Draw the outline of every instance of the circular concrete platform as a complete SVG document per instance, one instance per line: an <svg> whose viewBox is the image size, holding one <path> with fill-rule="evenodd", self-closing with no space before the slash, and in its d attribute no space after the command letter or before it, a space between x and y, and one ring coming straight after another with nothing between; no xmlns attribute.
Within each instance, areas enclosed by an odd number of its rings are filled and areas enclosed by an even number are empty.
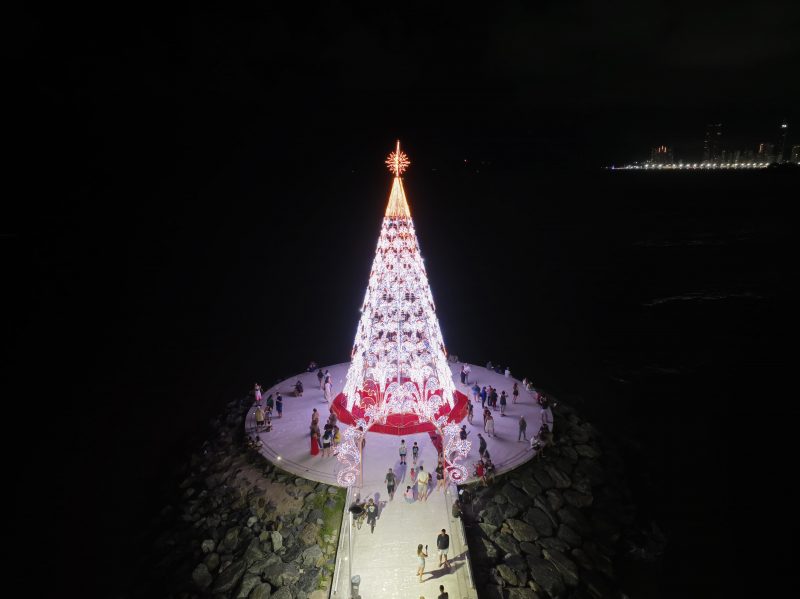
<svg viewBox="0 0 800 599"><path fill-rule="evenodd" d="M264 402L270 394L279 392L283 397L283 413L280 419L273 410L272 431L258 433L263 444L262 454L281 468L299 476L331 485L337 485L337 475L344 467L335 456L325 457L311 455L309 432L312 410L317 408L322 426L329 415L329 404L325 399L315 371L302 373L263 391ZM474 463L479 460L477 434L481 433L485 439L498 474L509 471L526 462L535 455L528 441L518 441L519 417L524 416L527 422L527 439L537 433L544 420L553 428L552 412L541 408L536 401L533 393L524 390L521 382L482 367L470 364L471 371L468 385L461 385L459 376L463 363L454 361L450 365L457 389L472 398L471 386L476 383L482 387L490 384L500 392L505 390L508 398L505 416L501 416L499 407L493 413L495 424L495 436L490 438L483 430L482 411L479 400L474 405L473 425L464 417L460 424L466 425L472 446L468 455L462 462L472 474ZM405 469L400 467L398 448L402 437L410 448L416 441L420 448L418 463L431 472L437 465L437 451L428 433L417 433L405 437L376 433L367 433L363 459L363 485L381 484L389 467L398 474L399 484L403 484L406 477ZM334 398L343 388L349 362L321 368L331 372ZM252 406L245 421L246 434L255 435L255 405ZM294 387L298 380L302 381L305 393L300 397L295 397ZM515 404L511 394L514 382L518 383L520 390L519 400ZM409 449L406 466L411 467L411 453ZM340 424L342 429L348 425Z"/></svg>

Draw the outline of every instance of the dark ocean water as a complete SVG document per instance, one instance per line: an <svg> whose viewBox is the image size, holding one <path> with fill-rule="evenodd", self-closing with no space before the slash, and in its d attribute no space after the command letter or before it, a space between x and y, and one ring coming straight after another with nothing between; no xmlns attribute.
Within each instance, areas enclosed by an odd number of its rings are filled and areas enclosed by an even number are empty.
<svg viewBox="0 0 800 599"><path fill-rule="evenodd" d="M664 561L645 586L654 596L729 596L736 593L743 494L754 485L749 447L768 407L773 432L797 414L793 403L776 392L789 364L782 348L788 337L790 281L793 275L791 210L800 180L794 173L613 173L500 169L487 167L421 169L407 176L406 186L447 347L466 361L499 363L570 403L622 447L642 526L655 520L669 540ZM80 338L90 350L77 356L66 351L52 375L70 395L68 432L60 433L54 516L61 522L59 571L64 582L104 594L125 587L140 547L137 534L168 500L179 466L204 440L209 419L258 380L265 385L298 372L312 359L323 364L347 361L390 182L383 173L339 172L311 182L292 172L263 176L246 160L186 196L177 188L162 190L145 202L124 198L119 212L97 215L98 206L72 206L67 227L56 238L31 244L35 261L48 278L33 290L59 289L57 305L39 297L36 305L57 338ZM76 564L98 563L100 574L86 581Z"/></svg>

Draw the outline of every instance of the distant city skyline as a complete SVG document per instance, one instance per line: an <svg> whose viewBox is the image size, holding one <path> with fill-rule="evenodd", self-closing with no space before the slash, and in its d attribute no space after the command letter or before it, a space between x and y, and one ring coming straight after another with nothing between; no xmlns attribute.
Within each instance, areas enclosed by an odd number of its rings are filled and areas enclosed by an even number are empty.
<svg viewBox="0 0 800 599"><path fill-rule="evenodd" d="M637 157L629 164L636 165L661 167L673 164L727 165L742 164L751 164L755 166L764 166L770 164L797 163L800 156L800 144L792 143L791 126L787 120L779 120L771 131L765 131L757 137L753 137L748 141L743 141L742 135L734 135L730 140L726 135L728 131L723 122L710 122L705 125L702 138L698 135L696 142L692 143L684 137L677 144L668 138L660 140L645 151L637 152Z"/></svg>

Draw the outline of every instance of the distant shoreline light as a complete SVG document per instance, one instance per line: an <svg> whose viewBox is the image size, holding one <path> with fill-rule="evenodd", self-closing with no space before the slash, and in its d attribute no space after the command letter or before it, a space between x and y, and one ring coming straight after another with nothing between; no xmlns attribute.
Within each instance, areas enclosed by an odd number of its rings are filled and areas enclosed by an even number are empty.
<svg viewBox="0 0 800 599"><path fill-rule="evenodd" d="M736 162L732 163L681 163L659 164L638 164L604 167L609 170L643 170L656 171L660 170L664 171L677 170L725 170L748 169L761 169L769 167L771 163L763 162Z"/></svg>

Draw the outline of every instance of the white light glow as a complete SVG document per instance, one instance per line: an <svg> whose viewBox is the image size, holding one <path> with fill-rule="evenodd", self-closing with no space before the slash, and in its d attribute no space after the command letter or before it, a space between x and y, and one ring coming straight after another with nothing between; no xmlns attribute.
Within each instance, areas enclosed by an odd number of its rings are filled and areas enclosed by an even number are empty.
<svg viewBox="0 0 800 599"><path fill-rule="evenodd" d="M458 427L451 431L445 417L436 415L445 404L454 407L455 389L429 283L400 175L410 163L400 150L399 143L387 161L395 176L382 225L351 355L351 362L343 389L349 412L357 405L364 409L364 418L346 432L338 456L347 467L338 474L339 484L354 485L361 458L360 453L361 438L373 424L385 422L390 414L414 414L423 422L432 422L447 438L446 460L450 477L455 480L466 476L466 470L450 460L466 454L465 448L458 438Z"/></svg>

